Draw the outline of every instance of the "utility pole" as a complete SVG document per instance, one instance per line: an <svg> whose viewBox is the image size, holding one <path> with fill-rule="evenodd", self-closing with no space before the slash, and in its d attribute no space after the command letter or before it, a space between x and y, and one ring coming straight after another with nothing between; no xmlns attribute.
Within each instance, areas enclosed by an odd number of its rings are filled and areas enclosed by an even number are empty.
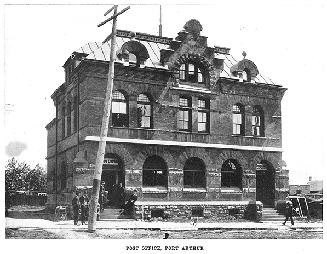
<svg viewBox="0 0 327 254"><path fill-rule="evenodd" d="M101 128L100 138L96 161L95 169L94 174L92 194L90 202L90 207L88 223L88 232L95 232L96 226L97 208L100 190L101 178L106 144L106 140L108 132L109 122L111 109L112 99L113 84L114 72L115 49L116 39L116 35L117 17L126 11L130 8L129 6L125 8L121 11L117 13L117 7L119 6L115 5L111 8L104 14L105 16L114 10L114 14L109 18L98 25L99 27L105 24L111 20L113 20L112 31L110 38L111 39L110 56L109 66L108 77L105 100L104 107L104 111Z"/></svg>

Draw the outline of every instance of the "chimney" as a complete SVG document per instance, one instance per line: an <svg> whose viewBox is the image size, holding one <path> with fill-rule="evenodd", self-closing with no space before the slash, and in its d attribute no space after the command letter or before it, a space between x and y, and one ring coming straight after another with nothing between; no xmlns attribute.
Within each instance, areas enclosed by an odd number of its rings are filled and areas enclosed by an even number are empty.
<svg viewBox="0 0 327 254"><path fill-rule="evenodd" d="M309 176L309 182L313 181L312 180L312 176Z"/></svg>

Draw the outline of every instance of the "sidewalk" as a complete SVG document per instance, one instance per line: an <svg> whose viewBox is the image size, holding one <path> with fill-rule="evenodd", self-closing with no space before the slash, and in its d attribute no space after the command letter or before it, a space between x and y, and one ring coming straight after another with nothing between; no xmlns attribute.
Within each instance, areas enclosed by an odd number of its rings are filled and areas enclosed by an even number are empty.
<svg viewBox="0 0 327 254"><path fill-rule="evenodd" d="M292 227L288 221L285 227L281 222L258 222L260 223L252 222L212 222L208 223L204 222L199 222L193 225L193 224L185 222L166 222L158 221L152 222L128 220L107 220L103 221L97 221L96 228L99 229L142 229L168 231L183 231L187 230L191 231L198 230L286 230L284 229L316 230L323 231L323 222L296 222ZM82 225L74 226L72 220L55 222L42 219L24 219L6 218L6 228L32 228L55 229L87 229L87 225Z"/></svg>

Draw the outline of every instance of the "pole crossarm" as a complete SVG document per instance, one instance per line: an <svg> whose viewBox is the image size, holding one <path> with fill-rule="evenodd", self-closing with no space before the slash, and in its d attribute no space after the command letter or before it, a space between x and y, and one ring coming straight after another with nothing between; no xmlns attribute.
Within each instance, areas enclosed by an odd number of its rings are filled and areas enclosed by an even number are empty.
<svg viewBox="0 0 327 254"><path fill-rule="evenodd" d="M115 5L111 7L104 15L105 16L109 14L112 10L115 10L113 9L119 6L117 5Z"/></svg>
<svg viewBox="0 0 327 254"><path fill-rule="evenodd" d="M130 6L129 6L125 8L121 11L116 14L115 14L106 20L104 21L99 24L98 23L98 27L100 27L113 19L117 17L129 9L130 9Z"/></svg>
<svg viewBox="0 0 327 254"><path fill-rule="evenodd" d="M113 36L111 32L111 35L110 33L102 43L103 44L110 40L111 40L112 36Z"/></svg>

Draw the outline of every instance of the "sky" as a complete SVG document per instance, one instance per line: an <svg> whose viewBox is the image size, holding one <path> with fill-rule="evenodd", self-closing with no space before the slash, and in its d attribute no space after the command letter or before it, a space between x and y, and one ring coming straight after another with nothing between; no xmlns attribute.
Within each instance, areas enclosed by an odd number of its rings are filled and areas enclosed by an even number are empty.
<svg viewBox="0 0 327 254"><path fill-rule="evenodd" d="M208 46L221 46L231 48L230 53L237 59L241 60L243 51L247 52L247 57L257 65L260 73L288 89L282 101L283 157L290 172L290 184L306 184L310 175L315 179L322 179L326 164L326 115L324 102L326 89L326 49L327 41L324 35L327 22L327 1L311 0L289 1L291 0L257 1L247 1L200 1L188 1L188 4L174 4L170 1L166 1L162 4L163 36L174 38L188 20L194 18L199 20L203 27L202 35L208 36ZM4 46L2 50L4 55L2 101L5 108L3 114L4 132L4 162L14 155L20 161L25 161L33 166L38 163L46 167L47 136L45 127L55 116L55 106L50 97L54 90L64 82L64 70L62 66L73 51L88 42L96 41L101 42L111 31L111 23L99 28L96 26L107 17L102 16L112 5L106 1L96 1L97 5L79 5L72 1L66 1L59 5L50 4L34 5L35 1L29 1L30 5L12 4L3 5L3 32ZM132 4L130 9L118 18L118 29L122 29L158 35L159 15L159 1L143 2L148 5ZM124 6L125 1L119 1L121 10Z"/></svg>

